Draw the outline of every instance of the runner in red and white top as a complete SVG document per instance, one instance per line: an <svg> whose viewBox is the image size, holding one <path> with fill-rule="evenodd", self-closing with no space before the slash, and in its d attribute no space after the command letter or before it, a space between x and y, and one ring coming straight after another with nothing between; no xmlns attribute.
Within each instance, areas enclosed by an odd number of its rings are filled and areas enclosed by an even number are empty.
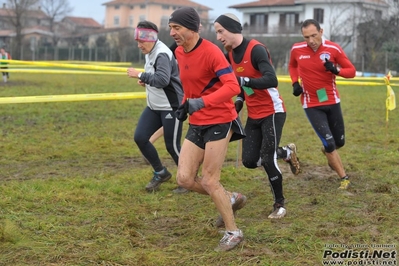
<svg viewBox="0 0 399 266"><path fill-rule="evenodd" d="M309 120L313 128L323 144L322 150L327 158L329 166L336 171L341 180L341 184L340 189L347 189L350 183L337 150L345 145L345 133L344 122L340 105L340 96L335 81L337 75L346 78L353 78L357 71L340 46L333 42L323 39L323 29L321 29L319 22L313 19L309 19L302 22L301 30L305 41L300 43L296 43L292 46L289 64L289 72L293 85L293 92L294 96L301 96L302 105Z"/></svg>
<svg viewBox="0 0 399 266"><path fill-rule="evenodd" d="M282 98L278 90L278 81L269 52L265 45L254 39L248 40L241 34L242 26L239 20L234 14L226 13L216 19L214 25L218 40L221 41L228 53L226 55L241 86L242 90L235 103L237 114L243 107L243 102L246 103L248 115L245 127L247 137L243 139L242 152L242 162L245 167L250 168L263 167L269 180L274 200L272 213L267 218L276 219L283 218L286 214L283 192L283 179L282 174L278 166L276 158L282 158L289 163L293 174L298 174L300 170L299 160L297 160L295 143L291 143L284 147L278 147L286 117L286 109Z"/></svg>

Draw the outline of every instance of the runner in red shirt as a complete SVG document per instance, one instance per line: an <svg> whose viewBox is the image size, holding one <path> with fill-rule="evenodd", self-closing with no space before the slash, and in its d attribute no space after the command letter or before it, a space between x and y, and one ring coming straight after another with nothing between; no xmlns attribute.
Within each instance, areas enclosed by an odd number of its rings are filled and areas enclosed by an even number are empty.
<svg viewBox="0 0 399 266"><path fill-rule="evenodd" d="M178 46L175 51L184 92L183 102L176 112L178 119L185 120L189 115L189 128L181 148L178 166L177 177L178 184L183 187L211 197L225 224L226 231L216 250L221 251L228 251L237 246L243 239L243 233L235 224L234 213L245 205L246 197L239 193L226 191L220 182L221 169L226 155L229 141L243 138L245 134L235 108L232 98L241 91L231 67L220 49L215 45L207 40L201 38L198 32L200 23L199 15L193 8L183 7L173 12L169 20L170 34L175 40ZM197 175L202 164L202 176Z"/></svg>
<svg viewBox="0 0 399 266"><path fill-rule="evenodd" d="M267 175L269 180L274 200L273 211L267 218L276 219L283 218L286 214L283 192L283 176L278 166L276 158L282 158L289 162L293 173L298 174L300 170L300 166L296 154L296 147L293 142L284 147L279 147L279 143L281 138L283 128L286 118L286 111L283 100L277 88L278 80L267 48L262 44L254 39L248 40L242 36L242 26L238 18L233 14L228 13L218 17L215 21L214 26L217 35L217 39L222 42L224 46L228 51L226 55L240 84L244 88L241 93L236 99L235 105L237 113L242 109L244 99L247 107L248 115L245 127L245 131L247 136L243 141L242 150L242 162L245 167L250 168L256 168L259 160Z"/></svg>
<svg viewBox="0 0 399 266"><path fill-rule="evenodd" d="M323 39L323 30L315 19L308 19L303 22L301 28L305 41L300 43L296 43L292 46L289 65L289 71L293 85L293 94L296 96L301 96L302 105L310 123L322 142L323 146L322 150L326 157L331 168L336 171L341 180L340 189L347 189L350 183L337 150L345 145L345 133L344 122L340 104L340 97L335 80L337 75L347 78L353 78L357 71L340 46L333 42Z"/></svg>

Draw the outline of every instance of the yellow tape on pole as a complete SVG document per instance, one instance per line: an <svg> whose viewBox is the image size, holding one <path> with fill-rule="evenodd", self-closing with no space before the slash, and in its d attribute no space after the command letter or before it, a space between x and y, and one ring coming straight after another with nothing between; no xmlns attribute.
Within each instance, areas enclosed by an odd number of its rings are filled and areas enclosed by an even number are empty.
<svg viewBox="0 0 399 266"><path fill-rule="evenodd" d="M370 82L354 80L350 79L352 80L336 80L336 84L344 85L359 86L380 86L385 85L385 83L383 79L381 79L381 82ZM281 82L291 83L292 81L290 77L285 76L278 76L278 81ZM389 84L392 86L399 86L399 84Z"/></svg>
<svg viewBox="0 0 399 266"><path fill-rule="evenodd" d="M92 65L72 64L67 64L57 63L45 61L42 62L38 61L32 61L12 60L6 60L0 59L0 62L7 62L10 64L21 64L39 66L50 67L48 66L55 67L68 68L83 69L100 70L105 71L126 72L128 68L120 67L112 67L96 65ZM141 69L139 69L139 71L144 71Z"/></svg>
<svg viewBox="0 0 399 266"><path fill-rule="evenodd" d="M23 73L35 73L46 74L44 73L51 74L84 74L105 75L122 75L127 76L126 72L118 72L108 71L110 72L102 71L92 71L86 70L88 71L82 70L63 70L61 69L57 70L51 69L47 69L43 68L45 69L12 69L0 70L4 72Z"/></svg>
<svg viewBox="0 0 399 266"><path fill-rule="evenodd" d="M354 81L363 80L384 80L384 77L357 77L359 76L349 79L338 76L336 76L336 79L339 80L356 80ZM288 75L278 75L279 80L281 79L286 80L290 80L290 76ZM391 81L399 81L399 77L393 77L392 76Z"/></svg>
<svg viewBox="0 0 399 266"><path fill-rule="evenodd" d="M129 93L109 93L87 94L81 94L59 95L53 95L33 96L11 97L0 97L0 104L28 103L49 102L61 102L82 101L105 100L116 100L137 99L141 99L146 98L146 92L131 92Z"/></svg>
<svg viewBox="0 0 399 266"><path fill-rule="evenodd" d="M45 62L61 63L72 64L87 64L91 65L96 64L94 65L112 66L117 66L130 67L133 65L129 62L115 62L97 61L87 61L73 60L67 61L69 60L60 60L56 61L42 61Z"/></svg>

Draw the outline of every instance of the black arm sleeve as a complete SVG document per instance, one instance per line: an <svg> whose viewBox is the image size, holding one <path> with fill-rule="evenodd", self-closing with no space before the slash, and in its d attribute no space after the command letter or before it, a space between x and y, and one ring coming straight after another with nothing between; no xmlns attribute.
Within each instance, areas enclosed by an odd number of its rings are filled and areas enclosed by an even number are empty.
<svg viewBox="0 0 399 266"><path fill-rule="evenodd" d="M245 94L243 89L241 86L241 90L239 94L237 95L236 100L237 101L243 101L244 103L245 99Z"/></svg>
<svg viewBox="0 0 399 266"><path fill-rule="evenodd" d="M273 66L270 61L271 61L265 47L261 45L256 45L252 50L251 55L251 59L253 67L261 72L262 76L259 78L251 78L249 83L249 87L256 89L261 89L274 88L278 86L278 80Z"/></svg>

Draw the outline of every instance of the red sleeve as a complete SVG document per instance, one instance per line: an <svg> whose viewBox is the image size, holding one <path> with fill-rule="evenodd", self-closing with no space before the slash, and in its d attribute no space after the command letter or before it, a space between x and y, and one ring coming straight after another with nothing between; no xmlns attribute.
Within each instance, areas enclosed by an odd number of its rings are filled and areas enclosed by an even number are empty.
<svg viewBox="0 0 399 266"><path fill-rule="evenodd" d="M292 49L291 49L289 65L288 66L289 73L291 78L292 82L293 83L297 82L299 77L298 72L298 68L297 70L298 65L294 54L294 50Z"/></svg>
<svg viewBox="0 0 399 266"><path fill-rule="evenodd" d="M212 54L211 65L212 70L221 81L222 85L219 89L213 91L213 92L202 97L204 101L205 106L215 106L230 100L235 96L239 94L241 90L231 66L227 60L225 56L218 47L215 46L211 48L209 46L208 49L216 50L209 53Z"/></svg>
<svg viewBox="0 0 399 266"><path fill-rule="evenodd" d="M356 70L354 66L350 61L346 55L343 51L340 52L343 53L339 56L337 56L336 61L340 68L338 75L345 78L351 78L355 77L356 73Z"/></svg>

